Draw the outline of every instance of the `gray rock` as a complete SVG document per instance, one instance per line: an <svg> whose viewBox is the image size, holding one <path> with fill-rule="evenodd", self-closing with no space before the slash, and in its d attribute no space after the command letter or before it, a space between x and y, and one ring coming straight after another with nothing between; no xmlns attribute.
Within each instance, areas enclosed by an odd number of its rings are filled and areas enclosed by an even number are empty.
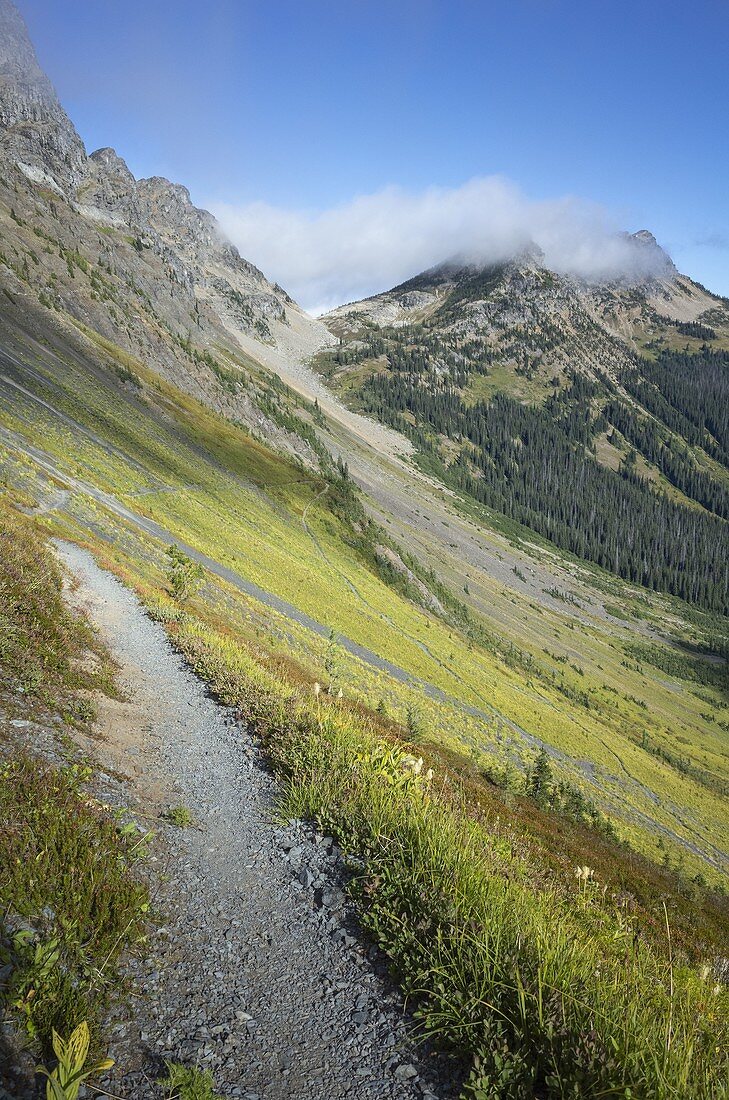
<svg viewBox="0 0 729 1100"><path fill-rule="evenodd" d="M401 1080L410 1080L416 1078L418 1075L418 1071L412 1064L404 1063L397 1067L394 1072L395 1077Z"/></svg>
<svg viewBox="0 0 729 1100"><path fill-rule="evenodd" d="M310 888L314 881L314 877L308 867L302 867L298 873L297 878L300 883L306 888Z"/></svg>

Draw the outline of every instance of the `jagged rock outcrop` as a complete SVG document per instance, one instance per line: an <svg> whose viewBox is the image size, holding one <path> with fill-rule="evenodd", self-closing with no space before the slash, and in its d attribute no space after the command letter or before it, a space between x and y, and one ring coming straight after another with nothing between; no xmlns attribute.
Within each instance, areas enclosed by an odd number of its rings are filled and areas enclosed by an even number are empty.
<svg viewBox="0 0 729 1100"><path fill-rule="evenodd" d="M82 141L62 107L48 78L39 66L23 20L11 0L0 0L0 150L3 156L13 159L29 179L62 192L72 189L82 181L86 172L86 154Z"/></svg>

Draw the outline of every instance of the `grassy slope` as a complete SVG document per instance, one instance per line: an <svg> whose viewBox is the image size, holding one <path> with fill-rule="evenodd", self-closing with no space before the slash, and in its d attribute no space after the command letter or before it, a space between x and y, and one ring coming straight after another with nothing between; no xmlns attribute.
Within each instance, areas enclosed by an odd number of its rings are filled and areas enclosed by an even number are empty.
<svg viewBox="0 0 729 1100"><path fill-rule="evenodd" d="M511 821L488 815L469 787L454 786L440 770L433 775L398 743L397 732L378 716L297 686L252 658L246 646L164 601L156 602L156 615L167 623L173 639L195 668L228 704L235 705L263 740L272 763L284 778L282 812L316 819L322 830L333 831L354 861L354 891L364 923L389 957L405 990L414 997L425 1025L438 1039L471 1059L472 1070L465 1094L477 1100L496 1097L523 1100L537 1091L546 1097L606 1096L682 1100L725 1096L725 992L678 961L682 952L655 950L642 940L644 929L630 896L601 881L549 875L521 829L518 813Z"/></svg>
<svg viewBox="0 0 729 1100"><path fill-rule="evenodd" d="M363 922L386 952L430 1032L472 1060L467 1095L524 1098L538 1088L548 1097L603 1094L661 1100L707 1100L725 1095L726 995L688 966L678 938L673 953L651 947L634 897L603 879L579 885L568 866L551 876L521 827L518 807L510 822L493 816L469 786L453 785L435 757L436 776L430 781L399 744L396 726L351 704L313 694L309 685L292 686L296 668L264 668L224 614L225 592L219 592L218 629L209 597L186 613L148 582L147 597L183 652L226 702L236 705L263 739L273 765L284 777L282 813L312 816L358 858L352 888L359 899ZM37 774L37 766L16 759L4 774L3 811L32 820L35 829L11 834L11 906L29 917L37 913L52 882L55 905L84 944L83 965L95 958L111 934L127 936L143 920L144 894L126 878L126 843L100 809L80 794L77 772ZM29 523L1 506L5 567L0 608L20 639L33 627L33 645L15 649L27 662L23 683L38 683L31 667L36 660L57 669L45 688L45 705L75 691L68 658L89 640L87 630L62 609L58 575ZM29 977L37 991L34 1026L66 1023L90 1012L90 989L55 985L67 969L50 965L50 975L39 975L37 963ZM30 593L35 593L46 616L38 634L39 615L28 611ZM20 844L31 845L34 858L16 861ZM73 866L68 893L57 889Z"/></svg>
<svg viewBox="0 0 729 1100"><path fill-rule="evenodd" d="M70 419L68 423L16 390L6 389L0 408L0 422L31 439L40 440L60 470L85 477L195 546L325 623L446 692L450 698L483 711L487 718L474 716L406 689L341 654L342 672L353 695L380 696L401 713L413 694L431 739L479 753L483 749L524 761L531 752L509 721L557 748L569 777L595 795L621 820L621 830L647 852L657 850L642 823L653 817L668 831L700 850L726 849L729 829L724 808L712 791L641 747L644 729L656 744L684 737L680 751L723 783L727 773L725 748L713 717L721 704L716 691L677 690L646 668L640 673L622 667L622 644L588 629L566 640L574 655L566 662L559 650L565 627L558 614L533 611L524 601L505 623L503 633L540 663L534 672L507 666L489 650L469 642L455 630L396 595L370 571L347 541L347 532L319 498L322 481L273 454L248 435L137 367L147 389L141 400L129 386L122 400L116 376L68 353L63 364L33 352L27 357L37 375L23 375L23 384ZM700 862L690 848L684 855L688 866L698 870ZM590 708L566 696L588 691ZM307 508L307 525L318 536L318 548L300 521ZM585 769L579 762L586 759L596 766Z"/></svg>
<svg viewBox="0 0 729 1100"><path fill-rule="evenodd" d="M706 825L714 795L633 743L624 730L634 712L644 725L653 717L624 694L627 687L649 685L666 709L673 697L643 663L641 673L621 666L626 644L586 628L579 641L623 692L617 702L585 707L546 683L543 675L510 665L388 589L347 544L348 531L326 508L319 478L273 455L248 436L140 371L148 388L131 412L115 375L66 355L61 368L36 351L28 387L75 422L71 425L11 387L3 393L0 424L43 446L59 469L93 482L205 550L448 691L455 703L438 703L362 664L337 646L250 600L214 577L184 613L164 595L163 557L159 543L81 494L72 493L61 513L48 513L45 523L100 550L142 593L190 661L226 701L236 705L263 737L273 764L285 778L283 812L313 816L359 859L354 884L365 923L387 954L435 1034L473 1060L469 1095L521 1098L540 1088L549 1098L583 1095L709 1100L725 1090L725 995L686 963L712 959L722 928L722 905L701 889L623 851L610 839L550 814L551 780L543 805L495 788L481 775L483 744L506 756L512 736L517 754L525 752L503 714L573 753L614 759L616 750L663 795L683 801L680 813ZM409 703L418 707L426 736L436 744L421 749L437 773L431 783L417 776L401 742L403 726L370 710L379 698L397 719ZM614 783L598 768L603 795L628 821L641 805L681 829L676 812L657 807L638 779ZM52 479L5 445L4 473L42 505L59 487ZM569 630L561 616L538 608L520 629L525 638L539 621L539 653L550 629L558 642ZM458 702L500 705L491 724L458 711ZM343 685L346 700L318 698L311 691L313 677ZM594 688L593 679L556 660L568 683ZM572 873L575 862L596 867L595 879L580 885ZM691 685L680 694L685 720L694 721ZM629 831L649 849L655 842L633 822ZM583 777L575 761L563 760L566 774ZM299 521L305 509L317 546ZM692 952L697 933L703 946L699 960ZM674 936L669 947L662 920Z"/></svg>

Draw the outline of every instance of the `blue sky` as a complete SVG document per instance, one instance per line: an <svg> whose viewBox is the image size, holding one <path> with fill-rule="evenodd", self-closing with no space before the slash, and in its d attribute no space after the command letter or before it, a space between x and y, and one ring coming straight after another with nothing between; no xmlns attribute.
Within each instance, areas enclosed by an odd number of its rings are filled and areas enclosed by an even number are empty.
<svg viewBox="0 0 729 1100"><path fill-rule="evenodd" d="M297 218L309 222L309 235L287 237L316 251L321 213L349 211L338 223L342 233L357 233L356 197L386 194L395 186L402 202L431 193L458 197L467 181L500 175L530 203L572 196L598 204L609 225L651 229L681 268L719 293L729 294L729 2L712 0L508 0L388 0L298 0L206 0L17 0L47 72L89 149L112 144L138 175L161 174L188 185L196 202L216 209L248 257L279 277L287 270L285 255L263 239ZM342 252L322 246L318 266L343 264ZM365 282L376 278L371 259L358 273ZM323 293L336 295L336 270ZM383 287L392 265L383 264ZM343 273L342 294L352 286Z"/></svg>

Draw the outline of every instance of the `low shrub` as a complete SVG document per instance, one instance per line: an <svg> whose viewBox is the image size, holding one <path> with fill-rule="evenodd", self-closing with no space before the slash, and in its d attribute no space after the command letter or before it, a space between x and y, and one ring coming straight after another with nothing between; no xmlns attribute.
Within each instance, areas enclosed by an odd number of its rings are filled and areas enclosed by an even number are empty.
<svg viewBox="0 0 729 1100"><path fill-rule="evenodd" d="M0 883L0 907L5 919L3 963L11 968L3 1000L21 1018L30 1037L47 1050L54 1030L65 1035L87 1018L95 1027L116 978L116 965L123 949L143 937L148 906L147 890L132 874L132 864L142 852L144 836L83 792L90 770L73 765L58 770L25 755L17 755L0 766L0 865L4 868Z"/></svg>
<svg viewBox="0 0 729 1100"><path fill-rule="evenodd" d="M187 1067L179 1063L166 1061L165 1065L167 1072L164 1078L159 1079L157 1083L165 1090L165 1097L171 1100L223 1100L214 1090L214 1082L210 1070L201 1070L196 1067Z"/></svg>
<svg viewBox="0 0 729 1100"><path fill-rule="evenodd" d="M64 602L61 570L32 523L0 497L0 696L10 697L22 695L24 711L33 706L52 707L70 722L85 723L94 713L88 700L79 694L79 689L97 688L113 691L112 665L85 619L72 613ZM78 659L92 651L99 659L92 670Z"/></svg>

